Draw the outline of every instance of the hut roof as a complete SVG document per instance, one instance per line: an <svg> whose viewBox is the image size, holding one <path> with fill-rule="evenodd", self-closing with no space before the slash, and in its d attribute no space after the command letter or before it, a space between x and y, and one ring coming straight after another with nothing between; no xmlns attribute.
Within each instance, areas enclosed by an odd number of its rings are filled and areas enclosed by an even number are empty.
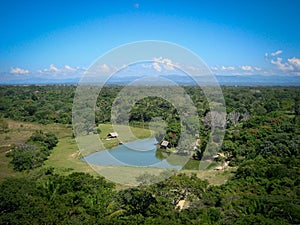
<svg viewBox="0 0 300 225"><path fill-rule="evenodd" d="M169 145L169 142L164 140L164 141L161 142L161 146L166 147Z"/></svg>
<svg viewBox="0 0 300 225"><path fill-rule="evenodd" d="M108 134L108 136L113 137L118 137L118 133L116 132L112 132Z"/></svg>

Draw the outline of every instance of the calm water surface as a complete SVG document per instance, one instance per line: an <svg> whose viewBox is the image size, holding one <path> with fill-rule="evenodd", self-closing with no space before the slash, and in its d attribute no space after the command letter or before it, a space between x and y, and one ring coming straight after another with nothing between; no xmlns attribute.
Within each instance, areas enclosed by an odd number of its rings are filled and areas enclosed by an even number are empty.
<svg viewBox="0 0 300 225"><path fill-rule="evenodd" d="M162 168L168 168L181 169L181 165L173 165L168 162L166 158L163 157L161 151L157 150L156 145L157 141L153 138L148 138L142 139L136 141L125 143L116 147L109 149L103 150L82 158L85 161L91 164L110 166L108 165L119 166L125 166L123 165L132 166L141 166L145 167L146 166Z"/></svg>

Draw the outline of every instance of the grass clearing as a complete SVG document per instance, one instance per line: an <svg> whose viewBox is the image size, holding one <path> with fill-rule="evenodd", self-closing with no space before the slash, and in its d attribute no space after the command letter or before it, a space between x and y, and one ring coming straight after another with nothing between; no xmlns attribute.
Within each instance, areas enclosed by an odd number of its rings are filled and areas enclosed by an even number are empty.
<svg viewBox="0 0 300 225"><path fill-rule="evenodd" d="M136 127L131 127L123 125L117 125L113 127L111 124L100 124L99 127L101 131L99 135L100 138L103 143L105 148L111 148L117 146L121 142L127 142L134 141L138 139L147 138L152 136L151 132L149 129L145 129ZM119 134L119 138L111 138L109 141L107 138L107 134L113 132L115 131Z"/></svg>
<svg viewBox="0 0 300 225"><path fill-rule="evenodd" d="M236 169L235 167L228 167L223 171L219 171L210 169L208 170L199 170L195 171L191 170L182 170L179 172L184 173L190 175L190 174L195 173L197 174L197 177L203 180L207 180L208 181L210 185L221 185L226 183L228 179L229 179L234 176L234 171L235 173Z"/></svg>
<svg viewBox="0 0 300 225"><path fill-rule="evenodd" d="M123 166L102 166L92 165L95 171L97 171L108 180L109 180L120 185L129 188L127 187L137 186L139 182L135 179L139 177L140 176L147 174L145 175L150 175L157 176L163 172L168 170L163 168L145 167Z"/></svg>
<svg viewBox="0 0 300 225"><path fill-rule="evenodd" d="M8 131L6 132L0 133L0 180L6 178L4 177L19 176L23 173L15 172L12 167L9 163L11 160L10 158L6 157L6 153L15 145L25 143L27 139L31 136L34 131L38 130L42 130L45 132L52 132L56 134L60 140L65 137L71 137L72 133L71 128L66 125L58 124L54 124L44 125L36 123L23 122L6 119L8 126Z"/></svg>
<svg viewBox="0 0 300 225"><path fill-rule="evenodd" d="M46 162L45 161L45 166L54 167L56 172L60 174L67 174L75 171L78 172L88 172L95 175L97 173L85 162L80 160L83 154L85 156L97 151L118 146L121 140L124 142L133 141L142 138L150 137L151 133L149 130L140 128L132 127L129 128L135 136L135 137L126 136L127 126L120 125L115 127L120 136L120 138L107 139L107 134L113 132L114 130L111 124L100 124L99 127L101 131L99 135L97 134L93 134L80 137L77 139L80 143L80 151L75 139L74 140L71 136L67 136L60 139L58 144L53 150L50 156Z"/></svg>
<svg viewBox="0 0 300 225"><path fill-rule="evenodd" d="M130 186L136 183L136 177L137 177L146 173L155 175L165 170L166 169L154 168L145 168L124 166L120 167L115 166L105 167L97 166L93 168L85 162L80 160L81 154L75 139L72 136L72 130L70 125L54 124L44 125L35 123L12 121L14 120L7 120L9 127L8 133L0 133L0 180L6 177L17 176L22 176L23 173L15 172L9 162L11 159L5 156L7 151L11 148L12 145L24 143L31 135L35 130L42 130L45 132L53 132L59 137L59 144L53 149L51 154L43 167L53 167L58 174L65 175L75 172L86 172L94 175L98 175L97 170L104 176L113 181L121 181L122 183L126 183ZM151 137L151 132L147 129L132 127L130 129L134 136L128 135L128 127L124 126L117 126L116 131L120 134L119 138L107 140L107 134L114 131L114 130L111 124L100 124L101 133L92 138L100 138L103 144L102 149L116 147L121 141L124 142L133 141L138 139ZM225 183L233 174L236 168L228 168L224 171L206 170L190 170L200 165L199 162L192 161L187 163L183 170L178 171L178 173L185 173L187 174L196 173L199 178L208 180L211 185L219 185ZM96 143L92 143L90 139L86 138L86 145L93 150L92 146L98 147ZM127 185L121 185L117 184L117 188L127 188ZM178 163L175 157L174 159L174 164ZM101 150L99 147L95 150Z"/></svg>
<svg viewBox="0 0 300 225"><path fill-rule="evenodd" d="M139 139L151 137L151 131L147 129L126 126L124 125L115 125L114 127L110 124L100 124L99 129L101 130L100 134L91 134L78 137L75 139L78 141L80 148L80 152L84 157L98 151L112 148L118 146L122 142L124 143L134 141ZM108 138L108 134L112 132L117 132L119 136L116 138Z"/></svg>
<svg viewBox="0 0 300 225"><path fill-rule="evenodd" d="M48 160L45 161L45 163L44 167L51 167L55 168L55 172L59 174L65 175L70 173L73 172L85 172L93 174L96 174L88 164L83 161L80 160L80 152L77 145L76 140L70 137L65 137L60 139L59 138L59 143L57 145L52 151L51 155L49 156Z"/></svg>
<svg viewBox="0 0 300 225"><path fill-rule="evenodd" d="M6 158L6 154L10 147L3 146L1 147L0 148L0 180L4 179L6 177L16 176L17 174L13 169L13 168L9 163L11 159L7 157ZM1 133L0 135L1 137Z"/></svg>
<svg viewBox="0 0 300 225"><path fill-rule="evenodd" d="M127 187L136 186L138 183L136 179L138 177L146 174L148 176L154 175L159 177L162 172L171 171L170 169L156 168L150 167L142 167L120 166L99 166L93 165L95 171L96 171L109 180L116 183L120 182L125 188ZM210 185L221 185L226 183L228 179L234 175L236 168L228 168L224 171L208 170L180 170L176 172L177 174L182 173L189 175L196 173L198 178L208 181Z"/></svg>

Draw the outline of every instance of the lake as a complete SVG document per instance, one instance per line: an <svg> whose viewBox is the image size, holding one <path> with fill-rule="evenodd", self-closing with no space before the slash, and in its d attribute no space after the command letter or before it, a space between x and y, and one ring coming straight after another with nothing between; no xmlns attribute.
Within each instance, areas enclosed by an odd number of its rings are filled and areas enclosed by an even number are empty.
<svg viewBox="0 0 300 225"><path fill-rule="evenodd" d="M144 139L140 139L132 142L125 143L116 147L96 152L92 154L82 158L82 160L90 164L109 166L130 166L151 167L164 168L181 169L182 167L181 163L177 163L171 160L168 160L168 155L160 150L157 150L156 144L157 142L155 138L148 138Z"/></svg>

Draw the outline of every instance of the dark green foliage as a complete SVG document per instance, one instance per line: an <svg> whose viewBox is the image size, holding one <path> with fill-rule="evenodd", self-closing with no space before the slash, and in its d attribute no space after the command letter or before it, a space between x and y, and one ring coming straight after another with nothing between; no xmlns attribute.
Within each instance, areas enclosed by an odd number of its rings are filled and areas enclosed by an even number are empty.
<svg viewBox="0 0 300 225"><path fill-rule="evenodd" d="M20 87L16 86L0 86L0 114L12 119L22 121L37 122L45 124L52 123L58 123L71 124L71 112L75 87L73 86L24 86Z"/></svg>
<svg viewBox="0 0 300 225"><path fill-rule="evenodd" d="M114 198L113 184L108 183L101 178L94 178L89 175L81 173L75 173L65 177L60 176L52 173L48 173L38 177L11 178L0 184L0 224L93 224L98 223L111 213L109 205Z"/></svg>
<svg viewBox="0 0 300 225"><path fill-rule="evenodd" d="M142 190L134 189L126 189L128 190L120 191L119 194L119 200L118 200L121 206L121 207L125 209L127 213L132 214L140 214L145 215L151 205L156 203L156 199L154 198L150 192Z"/></svg>
<svg viewBox="0 0 300 225"><path fill-rule="evenodd" d="M11 163L13 166L14 170L19 171L21 171L33 169L41 166L46 158L47 160L47 155L42 152L39 148L33 145L22 144L15 147L7 154L7 156L12 158Z"/></svg>
<svg viewBox="0 0 300 225"><path fill-rule="evenodd" d="M265 224L280 224L299 223L300 219L300 213L299 184L300 186L299 158L293 157L281 158L273 156L266 159L259 157L245 162L240 165L235 176L226 186L232 194L235 193L238 197L236 201L232 199L231 204L236 209L241 212L241 221L248 221L249 217L259 221L269 221Z"/></svg>
<svg viewBox="0 0 300 225"><path fill-rule="evenodd" d="M145 187L127 189L119 191L114 191L114 185L99 177L95 178L83 173L74 173L67 176L61 176L54 174L52 169L42 171L19 178L10 178L0 184L0 224L7 224L130 224L257 224L296 224L300 223L299 190L300 183L299 164L299 159L294 157L285 159L274 157L267 159L259 157L241 164L235 176L225 184L221 186L208 186L207 182L201 180L194 175L190 176L182 174L170 177L164 181ZM187 208L180 211L175 207L180 200L186 200Z"/></svg>
<svg viewBox="0 0 300 225"><path fill-rule="evenodd" d="M51 149L55 147L58 142L58 138L52 133L44 133L41 131L36 131L28 140L26 144L16 145L8 154L7 152L7 156L12 158L11 163L16 171L20 171L29 170L42 166L44 161L47 159L50 154Z"/></svg>
<svg viewBox="0 0 300 225"><path fill-rule="evenodd" d="M298 95L295 99L294 105L294 109L295 115L299 116L300 114L300 98Z"/></svg>
<svg viewBox="0 0 300 225"><path fill-rule="evenodd" d="M37 145L45 151L50 150L54 148L58 142L58 138L54 134L50 132L48 133L44 133L43 131L39 130L40 131L35 131L33 135L28 139L27 143L29 143Z"/></svg>

